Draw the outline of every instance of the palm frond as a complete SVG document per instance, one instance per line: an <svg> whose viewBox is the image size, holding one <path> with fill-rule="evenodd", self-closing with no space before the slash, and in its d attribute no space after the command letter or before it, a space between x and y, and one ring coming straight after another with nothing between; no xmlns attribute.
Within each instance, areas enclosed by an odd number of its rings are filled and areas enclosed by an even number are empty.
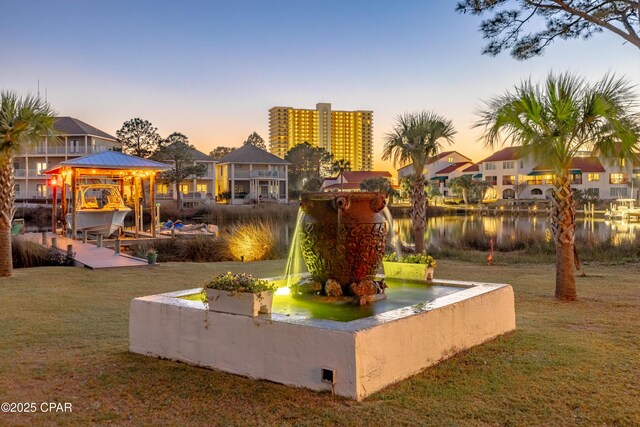
<svg viewBox="0 0 640 427"><path fill-rule="evenodd" d="M582 149L597 150L607 157L630 158L638 149L638 133L637 98L627 80L608 75L596 84L590 85L582 78L569 73L555 74L551 73L543 84L534 84L530 81L521 82L513 91L496 97L485 103L475 127L483 128L483 138L486 145L494 148L499 144L509 143L522 148L522 155L532 155L535 160L551 166L556 173L566 172L573 157Z"/></svg>

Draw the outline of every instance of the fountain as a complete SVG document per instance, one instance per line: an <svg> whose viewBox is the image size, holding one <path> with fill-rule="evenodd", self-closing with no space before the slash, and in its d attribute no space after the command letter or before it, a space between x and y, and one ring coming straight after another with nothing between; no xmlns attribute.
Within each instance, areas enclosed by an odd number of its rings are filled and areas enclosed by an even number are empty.
<svg viewBox="0 0 640 427"><path fill-rule="evenodd" d="M383 193L359 192L357 193L306 193L302 195L300 210L304 213L300 221L300 247L310 278L298 283L294 288L294 294L315 293L318 289L321 294L330 297L351 296L354 303L361 305L384 299L385 280L374 280L382 259L387 239L387 222L384 216L380 213L386 204Z"/></svg>
<svg viewBox="0 0 640 427"><path fill-rule="evenodd" d="M267 279L280 285L274 299L272 313L255 317L208 311L200 299L199 288L133 299L130 312L130 351L170 359L251 377L319 390L330 390L336 394L360 400L390 384L412 375L458 352L489 340L515 329L514 298L510 285L440 280L431 283L391 280L377 275L390 226L384 214L385 202L381 193L308 193L302 195L300 213L285 277ZM302 273L293 267L299 257L309 272Z"/></svg>

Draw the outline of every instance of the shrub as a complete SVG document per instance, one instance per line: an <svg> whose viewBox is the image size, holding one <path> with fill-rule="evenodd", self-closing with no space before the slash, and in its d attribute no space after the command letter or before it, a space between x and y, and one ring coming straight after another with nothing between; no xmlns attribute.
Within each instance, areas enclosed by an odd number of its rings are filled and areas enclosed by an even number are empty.
<svg viewBox="0 0 640 427"><path fill-rule="evenodd" d="M268 259L272 259L278 255L276 233L274 228L271 223L250 222L233 225L230 229L229 246L229 250L236 260L253 261Z"/></svg>
<svg viewBox="0 0 640 427"><path fill-rule="evenodd" d="M406 263L417 264L425 264L429 268L436 269L436 261L432 256L425 253L409 254L405 256L399 255L395 252L390 253L383 256L383 261L392 262Z"/></svg>
<svg viewBox="0 0 640 427"><path fill-rule="evenodd" d="M73 261L63 253L54 248L41 246L40 244L17 237L12 237L12 252L13 268L26 268L46 266L69 266L73 264Z"/></svg>
<svg viewBox="0 0 640 427"><path fill-rule="evenodd" d="M217 238L213 238L209 236L194 236L189 238L176 238L158 239L152 242L137 243L131 246L131 251L133 255L144 259L149 250L153 247L158 252L158 262L169 262L173 261L182 262L211 262L228 261L234 259L228 250L228 241L223 235Z"/></svg>
<svg viewBox="0 0 640 427"><path fill-rule="evenodd" d="M275 291L277 286L262 279L256 278L249 274L233 274L230 272L218 275L204 284L204 289L213 289L225 291L229 291L230 293L245 292L257 294L268 291Z"/></svg>

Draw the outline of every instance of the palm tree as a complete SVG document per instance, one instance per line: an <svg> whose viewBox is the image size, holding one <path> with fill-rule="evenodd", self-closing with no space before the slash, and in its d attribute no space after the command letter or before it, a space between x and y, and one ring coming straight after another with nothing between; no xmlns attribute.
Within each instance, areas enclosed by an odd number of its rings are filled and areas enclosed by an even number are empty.
<svg viewBox="0 0 640 427"><path fill-rule="evenodd" d="M13 158L14 154L29 145L37 144L45 136L53 134L53 126L54 120L53 113L48 104L37 97L29 96L23 98L12 92L1 92L0 97L0 277L12 276L11 226L14 214L14 181Z"/></svg>
<svg viewBox="0 0 640 427"><path fill-rule="evenodd" d="M350 161L346 161L343 159L339 159L341 160L334 161L331 166L333 174L334 173L339 173L341 179L340 180L340 187L341 191L343 189L343 185L344 177L343 175L345 171L349 171L351 168Z"/></svg>
<svg viewBox="0 0 640 427"><path fill-rule="evenodd" d="M462 195L465 206L469 204L469 195L473 189L474 185L474 182L471 176L467 175L464 175L454 178L449 181L449 187L454 193Z"/></svg>
<svg viewBox="0 0 640 427"><path fill-rule="evenodd" d="M394 166L407 163L412 163L414 172L411 196L412 204L411 216L415 241L415 252L424 252L424 233L426 225L426 198L423 172L426 165L433 160L441 149L441 141L453 143L453 136L456 132L450 120L431 112L420 112L414 114L406 113L397 117L394 129L386 135L386 139L382 159L387 160L392 159Z"/></svg>
<svg viewBox="0 0 640 427"><path fill-rule="evenodd" d="M535 161L550 166L555 175L552 193L552 228L556 250L556 299L575 300L577 296L575 282L575 256L574 237L576 208L570 184L570 161L581 150L592 150L607 158L631 159L638 147L638 126L633 114L636 104L633 91L626 80L608 76L596 84L588 84L583 79L567 73L556 75L551 73L544 84L532 84L529 80L516 87L514 92L498 96L488 102L476 126L484 128L484 138L488 146L495 147L504 140L521 147L523 156L532 156Z"/></svg>
<svg viewBox="0 0 640 427"><path fill-rule="evenodd" d="M489 183L485 181L474 180L471 175L463 175L458 177L451 179L448 185L453 192L462 195L465 205L482 202L487 189L491 186Z"/></svg>

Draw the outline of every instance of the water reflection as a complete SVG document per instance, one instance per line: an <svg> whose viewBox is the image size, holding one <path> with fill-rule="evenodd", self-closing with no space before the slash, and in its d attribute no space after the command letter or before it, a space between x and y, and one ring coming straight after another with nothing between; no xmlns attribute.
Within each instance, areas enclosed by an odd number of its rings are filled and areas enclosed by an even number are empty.
<svg viewBox="0 0 640 427"><path fill-rule="evenodd" d="M551 220L546 217L481 216L471 216L445 216L428 218L426 227L425 236L427 242L436 247L441 247L442 243L448 241L460 241L465 234L478 233L486 234L488 238L492 237L499 241L506 239L515 239L517 235L535 233L544 236L551 227ZM631 223L624 221L611 221L595 218L597 219L577 219L576 230L576 238L603 241L611 238L614 245L623 242L635 240L640 233L640 223ZM407 218L398 218L394 220L394 230L404 243L412 244L414 241L412 233L411 220Z"/></svg>

